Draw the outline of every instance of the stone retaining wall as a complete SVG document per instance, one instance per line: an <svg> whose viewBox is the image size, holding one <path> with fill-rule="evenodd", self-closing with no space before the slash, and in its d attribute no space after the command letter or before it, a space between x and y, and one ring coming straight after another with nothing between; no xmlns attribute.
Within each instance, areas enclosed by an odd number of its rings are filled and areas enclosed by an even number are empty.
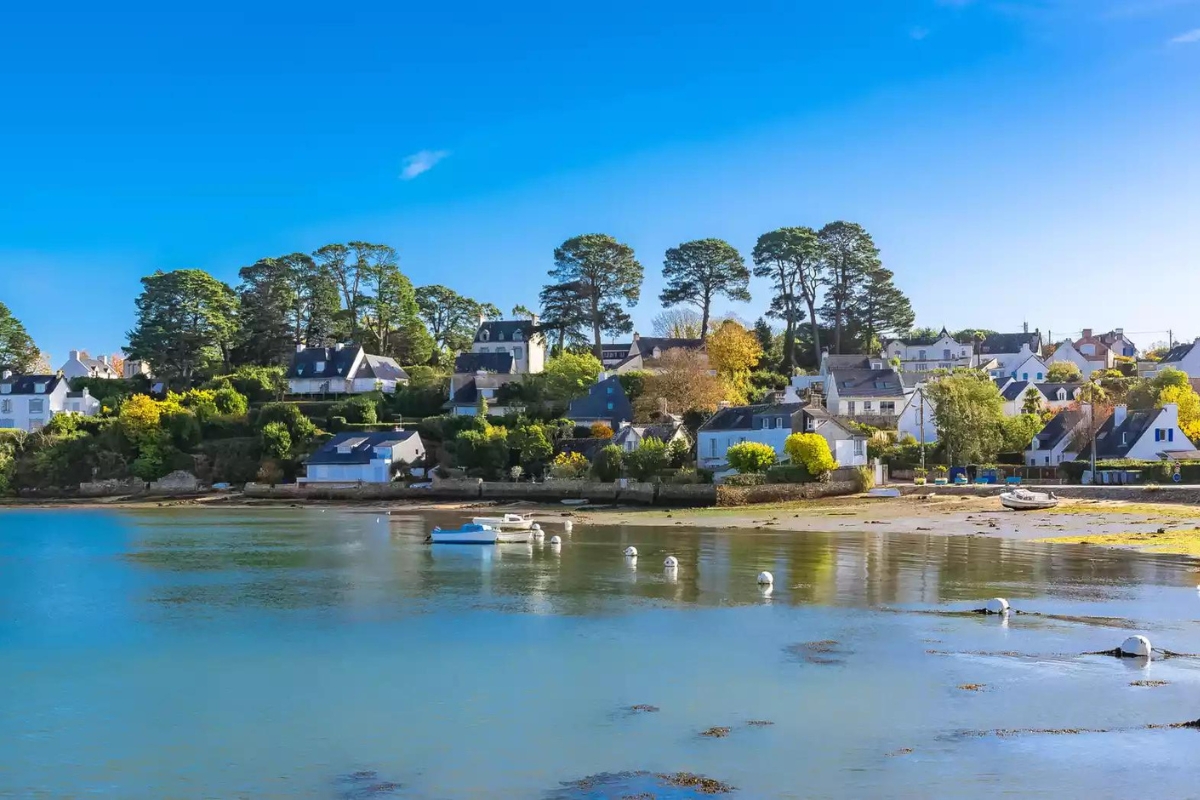
<svg viewBox="0 0 1200 800"><path fill-rule="evenodd" d="M1161 487L1157 488L1142 486L1063 486L1057 485L1041 486L1026 483L1023 488L1039 491L1052 491L1060 499L1083 500L1102 500L1141 503L1171 503L1200 504L1200 487ZM996 485L941 486L933 485L916 486L910 485L893 486L899 490L903 496L920 496L924 495L994 497L1008 490L1008 487Z"/></svg>
<svg viewBox="0 0 1200 800"><path fill-rule="evenodd" d="M763 503L775 503L819 499L817 498L854 494L857 490L857 484L853 481L830 481L826 482L794 484L766 484L754 486L737 486L721 485L716 488L716 502L718 506L738 506Z"/></svg>

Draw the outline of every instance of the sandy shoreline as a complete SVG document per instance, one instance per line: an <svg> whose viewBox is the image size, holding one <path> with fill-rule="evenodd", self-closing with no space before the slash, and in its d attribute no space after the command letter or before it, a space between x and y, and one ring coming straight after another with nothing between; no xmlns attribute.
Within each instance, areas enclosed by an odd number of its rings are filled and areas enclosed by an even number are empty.
<svg viewBox="0 0 1200 800"><path fill-rule="evenodd" d="M1058 508L1045 512L1014 512L1001 508L995 497L943 496L876 499L853 496L792 503L725 508L651 509L619 506L572 509L560 505L513 502L502 507L522 510L552 522L568 517L581 524L700 527L711 530L760 530L806 532L869 531L994 536L1011 539L1134 548L1154 552L1200 556L1200 507L1180 504L1113 501L1065 500ZM265 500L249 500L235 493L181 498L126 498L1 502L0 509L70 508L74 509L203 507L222 508L260 508L314 505L354 510L463 511L500 508L501 504L490 502L366 502L362 503Z"/></svg>

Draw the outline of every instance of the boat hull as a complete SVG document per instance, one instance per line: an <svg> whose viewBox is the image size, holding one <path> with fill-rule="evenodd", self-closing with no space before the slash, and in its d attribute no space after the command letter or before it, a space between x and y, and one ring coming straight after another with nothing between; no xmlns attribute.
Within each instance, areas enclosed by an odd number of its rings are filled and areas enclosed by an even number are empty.
<svg viewBox="0 0 1200 800"><path fill-rule="evenodd" d="M1042 510L1053 508L1058 505L1058 499L1047 495L1033 496L1018 496L1012 493L1002 493L1000 497L1001 504L1006 508L1019 511Z"/></svg>
<svg viewBox="0 0 1200 800"><path fill-rule="evenodd" d="M508 544L511 543L528 543L532 541L533 536L531 530L526 529L522 530L501 530L496 532L496 543Z"/></svg>
<svg viewBox="0 0 1200 800"><path fill-rule="evenodd" d="M472 520L474 524L509 530L522 531L527 531L531 529L533 523L532 520L522 519L517 520L504 518L479 517Z"/></svg>
<svg viewBox="0 0 1200 800"><path fill-rule="evenodd" d="M469 524L457 529L447 529L435 528L429 535L429 541L434 544L458 544L491 545L496 544L499 532L487 526L476 524Z"/></svg>

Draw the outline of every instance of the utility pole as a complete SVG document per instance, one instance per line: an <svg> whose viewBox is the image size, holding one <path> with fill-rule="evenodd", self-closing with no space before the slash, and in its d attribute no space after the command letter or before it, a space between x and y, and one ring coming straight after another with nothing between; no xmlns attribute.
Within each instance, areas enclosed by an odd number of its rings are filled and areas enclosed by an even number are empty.
<svg viewBox="0 0 1200 800"><path fill-rule="evenodd" d="M1091 482L1094 484L1096 480L1096 437L1098 432L1095 427L1094 422L1094 410L1095 398L1088 404L1089 412L1089 429L1091 433L1090 460Z"/></svg>
<svg viewBox="0 0 1200 800"><path fill-rule="evenodd" d="M921 437L920 440L920 467L923 474L926 468L925 457L925 400L923 392L921 390L921 400L919 408L919 425Z"/></svg>

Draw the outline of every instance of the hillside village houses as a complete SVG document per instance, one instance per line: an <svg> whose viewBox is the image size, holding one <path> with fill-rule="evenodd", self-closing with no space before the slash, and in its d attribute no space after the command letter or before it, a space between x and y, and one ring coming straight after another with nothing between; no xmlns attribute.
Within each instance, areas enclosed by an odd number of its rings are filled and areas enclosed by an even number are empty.
<svg viewBox="0 0 1200 800"><path fill-rule="evenodd" d="M1089 417L1088 409L1063 409L1052 418L1034 438L1024 454L1024 463L1029 466L1052 467L1077 458L1086 433Z"/></svg>
<svg viewBox="0 0 1200 800"><path fill-rule="evenodd" d="M700 426L697 435L697 463L700 468L711 470L719 476L730 473L726 452L733 445L749 441L767 444L774 449L779 460L786 461L785 441L792 433L815 432L825 438L840 466L858 466L867 464L866 437L850 429L818 405L806 405L800 402L785 402L776 404L761 404L721 409Z"/></svg>
<svg viewBox="0 0 1200 800"><path fill-rule="evenodd" d="M52 375L14 375L10 370L3 370L0 374L0 428L35 431L45 426L55 414L72 412L90 416L97 414L100 409L100 403L88 393L86 388L76 392L70 391L67 379L60 373Z"/></svg>
<svg viewBox="0 0 1200 800"><path fill-rule="evenodd" d="M973 342L955 340L944 327L934 339L896 339L889 342L884 349L884 355L890 363L898 360L901 372L927 372L939 369L949 369L978 366L978 359Z"/></svg>
<svg viewBox="0 0 1200 800"><path fill-rule="evenodd" d="M545 337L539 326L538 316L521 320L488 320L481 318L470 351L457 355L450 382L449 399L444 407L453 415L473 415L481 398L487 401L493 414L501 415L523 409L496 406L494 402L501 387L509 383L521 381L525 375L543 373L547 357Z"/></svg>
<svg viewBox="0 0 1200 800"><path fill-rule="evenodd" d="M285 375L290 393L299 395L360 394L376 391L394 393L397 386L408 384L408 376L393 359L366 353L361 345L337 343L332 347L307 347L300 343Z"/></svg>
<svg viewBox="0 0 1200 800"><path fill-rule="evenodd" d="M642 337L635 331L633 340L623 358L612 363L610 368L613 373L622 373L636 371L654 372L659 369L658 362L666 352L677 349L703 352L705 345L704 340L699 338ZM602 345L602 354L608 346ZM607 352L615 354L615 349Z"/></svg>

